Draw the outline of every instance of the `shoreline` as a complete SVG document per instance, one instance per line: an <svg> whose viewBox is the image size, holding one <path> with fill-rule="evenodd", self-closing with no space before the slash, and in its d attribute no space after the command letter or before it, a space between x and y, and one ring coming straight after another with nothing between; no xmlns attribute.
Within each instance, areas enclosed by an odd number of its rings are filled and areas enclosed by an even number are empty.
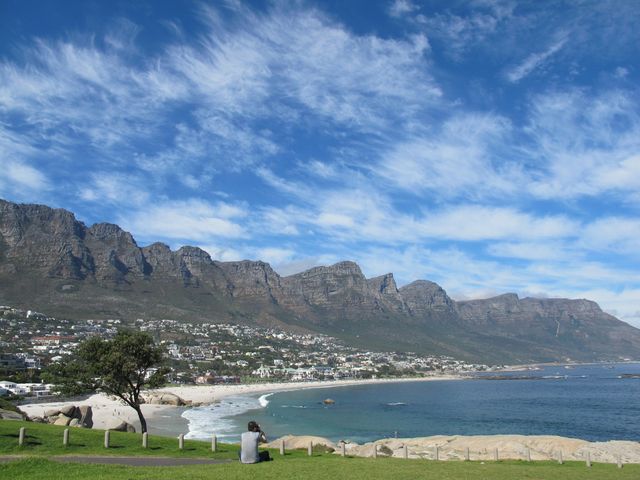
<svg viewBox="0 0 640 480"><path fill-rule="evenodd" d="M149 433L165 436L176 436L180 433L189 433L189 421L181 415L191 407L212 405L229 396L246 396L299 390L347 387L351 386L406 382L443 381L460 380L471 378L463 375L442 375L416 378L409 377L397 378L350 380L332 380L324 381L215 385L172 386L144 392L143 397L155 393L168 393L176 395L190 405L184 406L145 404L141 406L147 422ZM72 405L87 405L92 407L94 429L106 429L122 421L129 423L139 432L140 426L136 412L116 399L111 398L104 394L99 393L82 400L63 400L51 402L26 404L18 407L30 417L43 417L46 410Z"/></svg>
<svg viewBox="0 0 640 480"><path fill-rule="evenodd" d="M376 379L348 380L336 380L300 382L266 383L219 385L204 385L164 387L154 391L162 393L172 393L199 406L209 405L229 396L242 395L252 395L262 393L271 393L312 389L335 388L352 386L376 384L435 381L465 380L471 378L464 375L439 375L441 376L417 377L407 377Z"/></svg>

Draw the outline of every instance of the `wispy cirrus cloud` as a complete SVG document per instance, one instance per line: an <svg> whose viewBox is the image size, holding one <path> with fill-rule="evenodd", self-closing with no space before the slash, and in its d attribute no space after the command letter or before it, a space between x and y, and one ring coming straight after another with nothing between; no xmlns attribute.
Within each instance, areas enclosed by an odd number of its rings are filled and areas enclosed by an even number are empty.
<svg viewBox="0 0 640 480"><path fill-rule="evenodd" d="M213 203L198 199L174 201L169 200L147 204L142 208L130 213L121 213L118 222L122 227L137 234L145 241L157 239L169 239L173 241L188 240L203 242L218 238L230 238L241 239L248 236L248 232L239 222L247 213L243 206L222 202Z"/></svg>
<svg viewBox="0 0 640 480"><path fill-rule="evenodd" d="M594 196L604 193L631 195L640 187L640 161L638 155L640 148L640 119L636 91L612 89L595 94L581 89L571 89L566 91L553 91L534 97L526 131L533 143L525 148L526 156L536 162L537 173L533 175L530 190L534 195L549 198L572 198L584 196Z"/></svg>
<svg viewBox="0 0 640 480"><path fill-rule="evenodd" d="M519 82L537 69L538 69L554 55L563 48L567 41L567 35L564 34L559 37L561 37L542 52L533 53L528 56L520 63L512 67L506 72L506 76L509 81L513 83Z"/></svg>
<svg viewBox="0 0 640 480"><path fill-rule="evenodd" d="M497 194L507 194L518 188L520 173L517 163L508 161L494 162L496 151L502 148L511 132L511 126L508 120L500 116L483 114L466 113L451 116L438 127L409 139L395 143L383 155L375 169L375 173L386 181L390 183L419 195L426 192L454 198L462 196L472 197Z"/></svg>

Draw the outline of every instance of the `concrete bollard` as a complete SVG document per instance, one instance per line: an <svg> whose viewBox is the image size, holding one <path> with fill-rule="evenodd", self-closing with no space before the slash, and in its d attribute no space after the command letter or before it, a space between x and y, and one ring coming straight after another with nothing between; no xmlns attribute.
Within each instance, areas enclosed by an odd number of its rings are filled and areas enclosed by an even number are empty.
<svg viewBox="0 0 640 480"><path fill-rule="evenodd" d="M439 459L439 447L436 445L434 448L434 460L438 461Z"/></svg>
<svg viewBox="0 0 640 480"><path fill-rule="evenodd" d="M469 447L466 447L465 450L465 461L469 461L470 459L470 454Z"/></svg>
<svg viewBox="0 0 640 480"><path fill-rule="evenodd" d="M312 456L313 454L313 443L312 440L309 444L308 449L308 456Z"/></svg>
<svg viewBox="0 0 640 480"><path fill-rule="evenodd" d="M404 455L404 458L407 459L409 458L408 451L408 446L405 444L403 448L404 452L403 451Z"/></svg>
<svg viewBox="0 0 640 480"><path fill-rule="evenodd" d="M69 430L68 428L64 430L63 435L63 446L67 447L69 444Z"/></svg>
<svg viewBox="0 0 640 480"><path fill-rule="evenodd" d="M178 448L181 450L185 449L184 448L184 434L180 434L178 437Z"/></svg>
<svg viewBox="0 0 640 480"><path fill-rule="evenodd" d="M558 463L562 465L563 463L563 452L561 451L559 451L558 459Z"/></svg>
<svg viewBox="0 0 640 480"><path fill-rule="evenodd" d="M376 444L374 444L373 454L373 458L377 458L378 449L378 445Z"/></svg>
<svg viewBox="0 0 640 480"><path fill-rule="evenodd" d="M142 435L142 447L146 449L147 447L148 449L148 433L146 432L145 431Z"/></svg>
<svg viewBox="0 0 640 480"><path fill-rule="evenodd" d="M23 446L24 444L26 434L26 430L25 427L21 427L19 430L19 437L18 442L19 446Z"/></svg>
<svg viewBox="0 0 640 480"><path fill-rule="evenodd" d="M106 430L104 436L104 448L109 448L110 444L110 431L108 430Z"/></svg>
<svg viewBox="0 0 640 480"><path fill-rule="evenodd" d="M622 458L620 454L618 454L617 457L617 466L619 469L623 468Z"/></svg>
<svg viewBox="0 0 640 480"><path fill-rule="evenodd" d="M285 455L285 440L283 439L281 440L280 449L280 455Z"/></svg>
<svg viewBox="0 0 640 480"><path fill-rule="evenodd" d="M590 452L586 452L586 460L585 462L587 467L591 468L591 461Z"/></svg>
<svg viewBox="0 0 640 480"><path fill-rule="evenodd" d="M531 452L529 447L526 447L525 452L526 461L531 462Z"/></svg>
<svg viewBox="0 0 640 480"><path fill-rule="evenodd" d="M211 451L214 453L218 452L217 451L217 436L214 434L213 433L211 440Z"/></svg>
<svg viewBox="0 0 640 480"><path fill-rule="evenodd" d="M494 453L494 461L499 461L499 453L497 448L495 448Z"/></svg>
<svg viewBox="0 0 640 480"><path fill-rule="evenodd" d="M342 457L346 457L346 443L344 442L342 442L341 449L341 455Z"/></svg>

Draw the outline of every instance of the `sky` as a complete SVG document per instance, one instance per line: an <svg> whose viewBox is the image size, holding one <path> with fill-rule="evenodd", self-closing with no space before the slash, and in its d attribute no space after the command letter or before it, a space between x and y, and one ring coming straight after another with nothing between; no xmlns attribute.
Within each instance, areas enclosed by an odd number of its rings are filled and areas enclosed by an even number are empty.
<svg viewBox="0 0 640 480"><path fill-rule="evenodd" d="M160 240L175 249L185 244L203 247L215 260L261 259L283 275L344 260L356 260L367 277L393 272L399 286L420 278L438 282L455 299L482 298L511 291L523 296L595 299L608 312L640 327L640 13L637 0L503 1L492 0L444 1L393 0L305 1L68 1L0 0L0 197L15 202L40 203L73 211L83 223L115 222L133 234L140 246Z"/></svg>

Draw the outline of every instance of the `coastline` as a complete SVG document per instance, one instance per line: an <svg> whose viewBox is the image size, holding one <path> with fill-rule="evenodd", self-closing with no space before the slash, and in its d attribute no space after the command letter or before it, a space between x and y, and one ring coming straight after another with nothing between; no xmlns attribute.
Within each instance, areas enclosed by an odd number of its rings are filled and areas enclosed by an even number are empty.
<svg viewBox="0 0 640 480"><path fill-rule="evenodd" d="M234 396L248 396L297 390L335 388L362 385L407 382L442 381L461 380L469 378L463 375L443 375L439 376L356 380L338 380L303 382L264 383L224 385L171 386L144 392L143 397L155 393L168 393L176 395L192 406L204 406L214 404L227 397ZM123 421L132 425L140 432L140 426L136 412L116 399L103 394L95 394L82 401L72 401L64 400L52 402L20 405L20 409L31 417L43 417L46 410L71 405L87 405L92 407L94 429L105 429ZM165 436L176 436L181 433L189 433L189 422L181 414L191 407L181 407L170 405L142 404L142 410L146 419L150 433Z"/></svg>
<svg viewBox="0 0 640 480"><path fill-rule="evenodd" d="M440 375L442 376L389 378L381 379L351 380L337 380L302 382L264 383L227 385L213 385L207 386L203 385L189 386L163 387L156 391L163 393L172 393L197 405L206 405L214 403L228 396L245 395L250 395L262 393L272 393L298 390L332 388L353 386L360 385L408 382L441 381L462 380L469 378L463 375Z"/></svg>

